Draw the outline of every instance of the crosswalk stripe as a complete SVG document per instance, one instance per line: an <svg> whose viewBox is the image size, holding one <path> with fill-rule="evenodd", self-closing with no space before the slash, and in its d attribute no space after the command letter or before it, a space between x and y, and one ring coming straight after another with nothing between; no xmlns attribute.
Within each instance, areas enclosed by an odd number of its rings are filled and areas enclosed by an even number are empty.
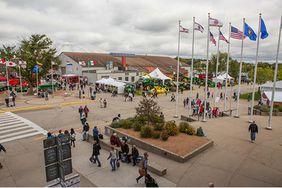
<svg viewBox="0 0 282 188"><path fill-rule="evenodd" d="M3 143L28 137L34 136L40 134L46 135L47 131L41 128L41 127L30 121L11 112L5 112L4 114L0 114L0 143Z"/></svg>
<svg viewBox="0 0 282 188"><path fill-rule="evenodd" d="M15 128L19 127L28 126L27 124L20 122L22 123L16 124L12 125L14 124L8 126L0 127L0 131L3 130Z"/></svg>
<svg viewBox="0 0 282 188"><path fill-rule="evenodd" d="M3 125L1 122L0 127L5 127L11 125L23 123L21 121L17 120L16 121L7 123L3 123Z"/></svg>

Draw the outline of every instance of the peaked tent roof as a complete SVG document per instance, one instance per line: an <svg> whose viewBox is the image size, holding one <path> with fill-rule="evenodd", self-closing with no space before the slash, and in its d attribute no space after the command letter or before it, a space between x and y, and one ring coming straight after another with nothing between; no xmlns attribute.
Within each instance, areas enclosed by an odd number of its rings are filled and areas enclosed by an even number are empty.
<svg viewBox="0 0 282 188"><path fill-rule="evenodd" d="M148 74L150 77L159 79L164 80L170 79L170 80L172 79L168 77L162 73L159 69L160 68L156 68L155 70Z"/></svg>
<svg viewBox="0 0 282 188"><path fill-rule="evenodd" d="M278 92L276 91L274 95L274 102L282 102L282 92ZM270 101L271 101L272 93L272 91L264 91L264 93L268 99Z"/></svg>

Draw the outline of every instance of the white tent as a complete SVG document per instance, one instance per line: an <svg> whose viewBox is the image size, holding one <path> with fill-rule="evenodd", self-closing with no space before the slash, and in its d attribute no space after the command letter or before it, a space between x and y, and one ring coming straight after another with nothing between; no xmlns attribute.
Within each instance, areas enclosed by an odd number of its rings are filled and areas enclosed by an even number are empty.
<svg viewBox="0 0 282 188"><path fill-rule="evenodd" d="M153 78L162 80L164 84L165 79L166 80L172 80L170 79L172 78L168 77L162 73L159 69L160 68L156 68L156 69L147 75L142 78Z"/></svg>
<svg viewBox="0 0 282 188"><path fill-rule="evenodd" d="M215 78L213 78L213 81L217 83L219 83L217 82L223 83L223 82L226 78L226 73L224 73L219 75ZM227 75L227 80L229 81L233 79L234 78L229 75Z"/></svg>
<svg viewBox="0 0 282 188"><path fill-rule="evenodd" d="M126 83L120 82L119 82L115 80L112 78L106 78L108 79L103 78L97 81L96 82L96 83L103 84L108 86L112 86L117 87L118 91L119 94L124 92L125 84Z"/></svg>
<svg viewBox="0 0 282 188"><path fill-rule="evenodd" d="M265 104L270 105L271 100L272 96L272 91L264 91L262 97L262 102ZM276 103L282 103L282 92L280 91L276 91L274 95L274 98L273 102Z"/></svg>

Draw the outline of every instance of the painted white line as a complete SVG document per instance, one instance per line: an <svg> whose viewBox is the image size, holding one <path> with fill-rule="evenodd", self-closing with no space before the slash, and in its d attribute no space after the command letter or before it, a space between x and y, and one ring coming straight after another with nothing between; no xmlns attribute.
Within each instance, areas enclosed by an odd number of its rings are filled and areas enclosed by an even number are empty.
<svg viewBox="0 0 282 188"><path fill-rule="evenodd" d="M47 131L41 128L41 127L30 121L15 114L10 112L6 112L6 114L11 116L15 117L23 122L24 122L32 127L36 130L45 135L47 135Z"/></svg>
<svg viewBox="0 0 282 188"><path fill-rule="evenodd" d="M28 125L22 122L22 123L12 125L0 127L0 131L3 130L14 128L18 127L27 126L28 126Z"/></svg>
<svg viewBox="0 0 282 188"><path fill-rule="evenodd" d="M4 135L2 134L7 133L15 131L22 130L26 129L33 130L32 127L26 126L21 126L23 127L14 128L2 131L0 131L0 136L1 134Z"/></svg>
<svg viewBox="0 0 282 188"><path fill-rule="evenodd" d="M4 120L2 121L14 119L14 117L6 116L5 117L1 117L0 120L0 121Z"/></svg>
<svg viewBox="0 0 282 188"><path fill-rule="evenodd" d="M7 123L3 123L3 125L1 122L0 127L3 127L16 124L22 123L24 123L18 120L15 120L17 121Z"/></svg>
<svg viewBox="0 0 282 188"><path fill-rule="evenodd" d="M25 135L25 133L37 132L35 131L37 130L32 129L28 129L30 130L21 131L9 134L8 134L1 136L0 135L0 140L3 139L10 137L15 138L13 136L21 135Z"/></svg>
<svg viewBox="0 0 282 188"><path fill-rule="evenodd" d="M6 123L15 122L16 121L20 121L16 119L10 119L12 120L8 120L0 121L1 124Z"/></svg>
<svg viewBox="0 0 282 188"><path fill-rule="evenodd" d="M9 138L0 140L0 143L4 143L9 142L11 141L20 139L29 137L34 136L39 134L43 134L39 132L32 132L34 133L25 134Z"/></svg>

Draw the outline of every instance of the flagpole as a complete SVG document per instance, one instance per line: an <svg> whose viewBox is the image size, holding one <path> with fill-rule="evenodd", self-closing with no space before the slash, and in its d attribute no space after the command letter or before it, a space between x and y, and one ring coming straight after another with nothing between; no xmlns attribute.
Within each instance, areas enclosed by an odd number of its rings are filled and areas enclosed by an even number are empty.
<svg viewBox="0 0 282 188"><path fill-rule="evenodd" d="M190 111L192 107L191 108L192 94L193 82L193 78L194 62L194 39L195 23L195 17L193 17L193 26L192 41L192 58L191 62L190 77L190 86L189 97L188 112L188 118L190 115Z"/></svg>
<svg viewBox="0 0 282 188"><path fill-rule="evenodd" d="M52 96L54 96L54 92L53 79L53 63L51 60L51 78L52 92Z"/></svg>
<svg viewBox="0 0 282 188"><path fill-rule="evenodd" d="M36 79L37 91L37 96L38 94L38 75L39 67L38 70L36 72Z"/></svg>
<svg viewBox="0 0 282 188"><path fill-rule="evenodd" d="M217 46L218 44L217 49L217 57L216 68L215 77L217 77L218 73L219 59L219 51L220 37L220 27L218 27L218 35ZM216 102L217 92L217 88L216 90L217 86L217 81L216 83L214 95L214 106Z"/></svg>
<svg viewBox="0 0 282 188"><path fill-rule="evenodd" d="M231 30L230 32L231 27L231 23L229 23L229 32L228 47L227 61L226 70L225 85L224 100L224 111L226 111L226 100L227 94L226 96L227 92L227 88L228 82L227 84L228 76L229 67L230 51L230 34ZM230 98L229 100L231 100ZM230 84L231 86L231 83Z"/></svg>
<svg viewBox="0 0 282 188"><path fill-rule="evenodd" d="M273 108L274 102L275 90L277 77L278 65L278 61L279 53L280 43L282 23L282 16L281 14L281 19L280 23L279 32L278 42L276 58L275 68L274 77L272 92L271 101L270 100L271 104L269 118L268 123L268 127L267 125L266 129L271 130L272 130L272 120Z"/></svg>
<svg viewBox="0 0 282 188"><path fill-rule="evenodd" d="M230 51L231 39L230 41L231 33L231 21L229 24L229 31L228 46L228 63L230 58ZM230 91L229 100L230 98L229 103L229 108L230 116L232 115L231 111L232 99L232 93L233 83L230 82ZM230 69L228 69L226 77L228 76L229 70Z"/></svg>
<svg viewBox="0 0 282 188"><path fill-rule="evenodd" d="M240 92L241 82L242 66L242 60L243 52L244 38L245 22L245 18L243 18L243 28L242 32L241 47L240 63L239 74L239 78L238 85L237 98L236 109L236 113L235 117L238 118L239 118L239 108Z"/></svg>
<svg viewBox="0 0 282 188"><path fill-rule="evenodd" d="M22 91L22 84L21 71L21 65L19 64L18 63L19 67L19 72L20 82L20 86L21 94L23 94Z"/></svg>
<svg viewBox="0 0 282 188"><path fill-rule="evenodd" d="M209 58L209 51L210 35L210 27L209 29L210 21L210 13L208 13L208 25L207 29L208 27L207 34L207 48L206 61L206 65L205 80L205 86L204 101L204 113L203 122L204 122L208 121L206 119L206 114L207 95L208 74Z"/></svg>
<svg viewBox="0 0 282 188"><path fill-rule="evenodd" d="M180 22L181 22L179 19L178 32L178 46L177 61L177 79L176 94L176 109L174 117L177 118L178 118L178 101L179 101L178 97L178 93L179 85L178 87L179 83L179 58L180 42Z"/></svg>
<svg viewBox="0 0 282 188"><path fill-rule="evenodd" d="M261 12L259 15L259 21L258 30L257 35L258 33L257 40L257 45L256 54L255 63L254 78L253 85L252 94L251 109L250 119L249 122L253 122L253 109L254 105L255 89L256 82L257 72L258 57L259 45L260 34L261 24Z"/></svg>
<svg viewBox="0 0 282 188"><path fill-rule="evenodd" d="M6 76L7 84L8 94L10 97L9 83L9 75L8 77L9 73L8 72L7 61L5 61L6 71Z"/></svg>

